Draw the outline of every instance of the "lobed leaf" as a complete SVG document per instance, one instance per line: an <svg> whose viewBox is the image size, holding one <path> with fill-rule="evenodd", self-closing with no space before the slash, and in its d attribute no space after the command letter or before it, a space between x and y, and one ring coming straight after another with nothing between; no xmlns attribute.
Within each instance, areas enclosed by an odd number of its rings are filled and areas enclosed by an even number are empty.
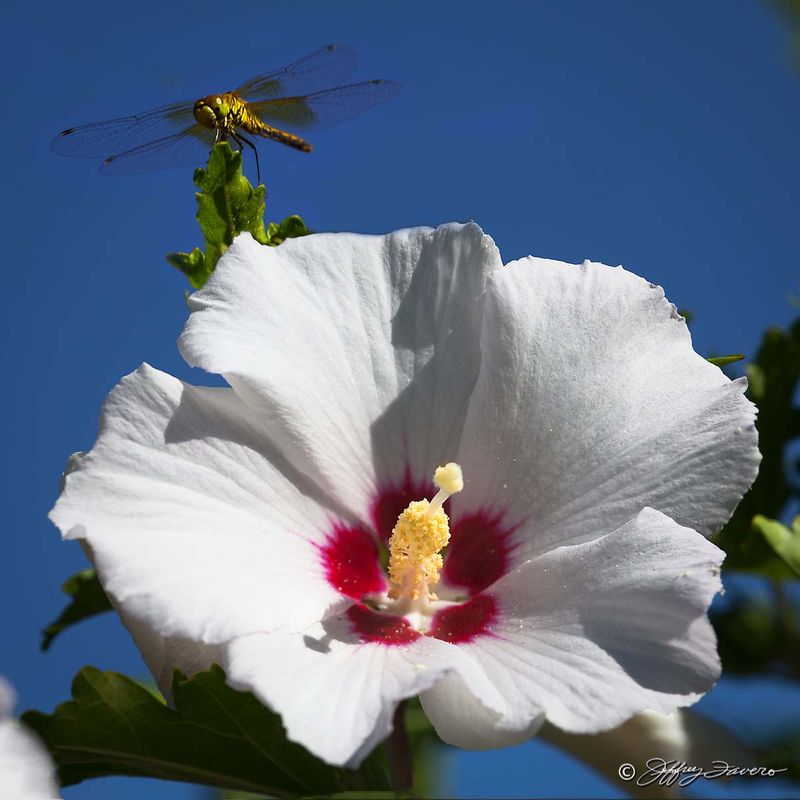
<svg viewBox="0 0 800 800"><path fill-rule="evenodd" d="M185 274L194 288L201 288L213 271L218 260L239 233L248 232L259 242L267 244L267 235L264 225L265 197L266 189L262 184L254 189L242 172L242 157L240 152L234 151L226 141L213 146L206 169L195 170L194 181L200 190L195 196L198 204L197 219L205 239L205 253L196 247L191 253L172 253L167 256L167 261Z"/></svg>
<svg viewBox="0 0 800 800"><path fill-rule="evenodd" d="M280 224L272 223L265 230L264 219L266 190L263 184L254 189L242 172L242 152L234 151L226 141L213 146L206 169L195 170L194 181L200 190L195 196L198 204L197 219L205 238L205 251L196 247L190 253L182 252L171 253L166 256L167 261L186 275L191 285L196 289L202 288L214 270L218 261L239 233L248 232L260 243L276 246L288 238L293 238L310 233L298 215L287 217Z"/></svg>
<svg viewBox="0 0 800 800"><path fill-rule="evenodd" d="M41 737L56 762L62 786L69 786L91 778L113 775L140 776L193 783L278 797L325 796L352 790L384 791L387 787L385 774L376 757L367 760L359 773L329 766L286 738L279 716L264 707L252 694L234 690L226 684L223 670L217 666L188 678L176 671L173 684L174 709L169 707L143 687L121 674L86 667L77 674L72 687L73 699L58 706L52 715L29 710L21 719Z"/></svg>
<svg viewBox="0 0 800 800"><path fill-rule="evenodd" d="M267 230L267 245L276 246L280 244L288 238L295 238L307 235L311 233L300 216L296 215L287 216L281 223L270 223Z"/></svg>

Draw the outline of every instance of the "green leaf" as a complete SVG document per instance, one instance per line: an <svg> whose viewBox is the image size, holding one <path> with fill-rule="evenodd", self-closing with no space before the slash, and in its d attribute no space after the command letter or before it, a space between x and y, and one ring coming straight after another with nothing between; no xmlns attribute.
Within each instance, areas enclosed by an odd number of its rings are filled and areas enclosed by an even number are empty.
<svg viewBox="0 0 800 800"><path fill-rule="evenodd" d="M738 569L781 580L797 578L797 574L775 550L760 531L754 528L752 521L757 514L771 519L779 519L784 515L787 504L799 495L795 487L799 485L797 466L787 464L786 449L800 434L800 414L795 404L800 376L800 318L787 331L772 327L765 332L755 358L744 368L749 381L748 396L758 407L757 427L762 460L756 480L737 508L729 523L714 537L714 541L727 552L724 569Z"/></svg>
<svg viewBox="0 0 800 800"><path fill-rule="evenodd" d="M380 791L367 790L365 791L348 791L325 795L308 795L300 800L402 800L419 796L410 792ZM220 796L218 800L269 800L263 795L255 795L251 793L231 793L227 791Z"/></svg>
<svg viewBox="0 0 800 800"><path fill-rule="evenodd" d="M746 357L742 354L731 354L731 355L712 357L705 359L710 363L720 367L743 360Z"/></svg>
<svg viewBox="0 0 800 800"><path fill-rule="evenodd" d="M785 780L800 780L800 729L795 729L788 733L784 732L775 737L761 753L760 763L776 770L784 770L779 777Z"/></svg>
<svg viewBox="0 0 800 800"><path fill-rule="evenodd" d="M112 610L112 607L93 569L87 569L73 575L65 581L62 587L62 591L72 598L70 602L55 621L49 624L42 632L41 650L48 650L56 636L68 627L96 615Z"/></svg>
<svg viewBox="0 0 800 800"><path fill-rule="evenodd" d="M753 526L766 540L775 552L800 577L800 517L795 518L791 529L777 521L769 519L761 515L757 515L753 520Z"/></svg>
<svg viewBox="0 0 800 800"><path fill-rule="evenodd" d="M736 599L721 611L712 610L711 619L717 635L718 649L725 674L751 674L770 671L773 665L784 664L790 654L786 648L780 618L774 607L760 599L744 596Z"/></svg>
<svg viewBox="0 0 800 800"><path fill-rule="evenodd" d="M248 231L258 243L267 244L267 235L263 220L265 208L265 187L261 185L254 189L242 172L242 158L240 152L233 151L226 141L213 146L206 169L195 170L194 181L200 190L195 196L198 203L197 219L205 239L205 253L196 247L191 253L172 253L167 256L167 261L185 274L194 288L201 288L213 271L218 260L239 233Z"/></svg>
<svg viewBox="0 0 800 800"><path fill-rule="evenodd" d="M302 747L287 740L279 717L261 704L249 693L236 691L226 684L223 670L216 666L189 679L176 670L173 685L173 710L140 685L122 675L86 667L77 674L72 687L73 699L58 706L52 716L29 710L21 719L42 738L57 764L62 786L69 786L91 778L113 775L141 776L194 783L279 797L330 795L352 789L382 791L388 788L379 753L366 761L359 773L332 767L315 758Z"/></svg>
<svg viewBox="0 0 800 800"><path fill-rule="evenodd" d="M281 244L286 238L295 238L308 235L310 232L301 218L297 215L291 215L283 220L281 223L270 223L267 230L267 244L274 246Z"/></svg>
<svg viewBox="0 0 800 800"><path fill-rule="evenodd" d="M402 800L405 798L412 798L416 796L411 792L379 791L348 791L325 796L317 795L306 796L303 800Z"/></svg>
<svg viewBox="0 0 800 800"><path fill-rule="evenodd" d="M197 219L205 239L205 252L196 246L190 253L179 252L166 255L167 262L184 273L193 287L199 289L207 282L218 261L239 233L248 232L260 243L275 246L287 239L306 235L310 232L298 215L289 216L280 223L271 223L265 230L264 219L266 190L263 184L254 189L242 172L242 158L240 152L232 150L227 142L216 144L211 152L206 169L195 170L194 181L200 190L195 196L198 203Z"/></svg>
<svg viewBox="0 0 800 800"><path fill-rule="evenodd" d="M419 698L412 698L405 701L405 722L412 753L414 788L414 795L435 798L452 796L451 776L448 772L448 762L443 756L447 748L434 730L423 710Z"/></svg>
<svg viewBox="0 0 800 800"><path fill-rule="evenodd" d="M213 268L207 270L206 265L205 255L200 248L196 247L189 253L178 252L167 254L166 259L169 264L175 267L185 274L189 281L195 288L199 288L205 283Z"/></svg>
<svg viewBox="0 0 800 800"><path fill-rule="evenodd" d="M783 16L791 35L791 53L793 64L796 69L800 69L800 0L772 0L771 5L775 7Z"/></svg>

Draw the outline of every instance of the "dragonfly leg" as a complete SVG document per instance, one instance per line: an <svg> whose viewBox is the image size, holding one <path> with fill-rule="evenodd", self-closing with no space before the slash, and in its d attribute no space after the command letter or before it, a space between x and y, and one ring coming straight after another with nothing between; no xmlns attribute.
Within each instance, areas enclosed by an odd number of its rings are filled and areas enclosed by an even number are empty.
<svg viewBox="0 0 800 800"><path fill-rule="evenodd" d="M237 141L240 141L240 147L242 142L248 145L253 151L255 158L257 173L257 185L261 185L260 168L258 152L256 147L253 142L249 140L240 133L237 133Z"/></svg>

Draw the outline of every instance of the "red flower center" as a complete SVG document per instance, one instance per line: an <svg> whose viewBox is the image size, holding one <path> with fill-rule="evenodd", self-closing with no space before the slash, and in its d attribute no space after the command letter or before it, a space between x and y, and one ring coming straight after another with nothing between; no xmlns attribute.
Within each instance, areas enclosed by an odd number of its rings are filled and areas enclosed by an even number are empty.
<svg viewBox="0 0 800 800"><path fill-rule="evenodd" d="M509 571L514 547L512 539L514 528L503 523L503 513L480 510L451 521L451 539L446 551L440 586L459 591L469 598L464 603L444 605L433 613L426 635L453 643L465 643L489 634L498 614L496 599L486 589ZM359 602L367 595L376 595L387 591L388 581L379 563L380 549L377 541L388 541L398 517L410 503L430 494L430 483L413 480L408 471L402 483L386 487L379 492L372 506L374 532L362 527L335 523L319 551L327 580L338 592ZM413 627L405 617L375 610L361 601L348 610L347 616L352 628L364 642L379 642L389 646L408 644L423 635Z"/></svg>

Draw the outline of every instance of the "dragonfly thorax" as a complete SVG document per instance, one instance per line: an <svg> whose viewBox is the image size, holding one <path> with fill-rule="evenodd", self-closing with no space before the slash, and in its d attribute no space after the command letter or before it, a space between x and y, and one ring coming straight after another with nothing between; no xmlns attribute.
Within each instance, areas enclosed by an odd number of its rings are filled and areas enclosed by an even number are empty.
<svg viewBox="0 0 800 800"><path fill-rule="evenodd" d="M222 130L229 133L235 132L236 127L241 125L246 112L245 103L233 93L224 93L216 95L209 95L196 101L193 110L194 117L199 124L207 128Z"/></svg>

